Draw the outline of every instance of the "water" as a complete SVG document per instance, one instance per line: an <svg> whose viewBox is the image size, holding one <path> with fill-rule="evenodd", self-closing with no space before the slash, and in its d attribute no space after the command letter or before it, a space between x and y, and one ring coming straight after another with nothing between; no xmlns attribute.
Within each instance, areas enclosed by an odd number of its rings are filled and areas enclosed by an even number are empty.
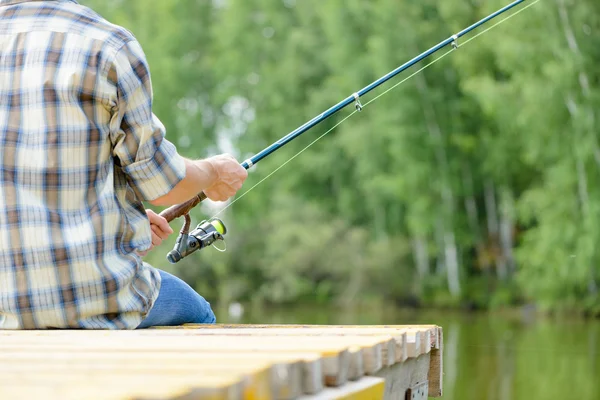
<svg viewBox="0 0 600 400"><path fill-rule="evenodd" d="M340 311L320 307L245 311L240 318L229 316L227 310L216 311L220 323L335 324L435 324L443 327L444 336L444 400L600 400L600 321L586 321L579 319L554 319L535 317L522 313L511 315L429 311L402 311L389 309Z"/></svg>

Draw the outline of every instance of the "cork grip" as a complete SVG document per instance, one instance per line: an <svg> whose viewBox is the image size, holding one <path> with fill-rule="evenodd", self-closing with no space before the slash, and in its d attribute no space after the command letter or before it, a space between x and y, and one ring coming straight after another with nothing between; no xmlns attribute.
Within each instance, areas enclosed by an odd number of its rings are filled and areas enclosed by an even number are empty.
<svg viewBox="0 0 600 400"><path fill-rule="evenodd" d="M169 222L179 217L183 216L187 214L199 203L208 197L202 192L195 196L191 199L183 203L176 205L170 207L162 211L159 215L165 218Z"/></svg>

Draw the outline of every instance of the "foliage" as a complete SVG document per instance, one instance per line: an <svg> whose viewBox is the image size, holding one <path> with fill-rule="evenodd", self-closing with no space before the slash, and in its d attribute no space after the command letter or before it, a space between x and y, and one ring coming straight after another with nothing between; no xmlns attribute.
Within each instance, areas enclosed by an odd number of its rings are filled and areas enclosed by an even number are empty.
<svg viewBox="0 0 600 400"><path fill-rule="evenodd" d="M229 229L226 253L204 250L171 267L163 257L173 244L175 236L147 259L152 265L176 272L215 303L245 301L261 303L334 302L350 306L372 298L407 303L496 307L521 301L537 303L548 309L577 308L599 313L600 257L600 143L596 130L600 100L599 73L600 3L590 0L543 1L464 46L357 113L220 215ZM185 156L197 158L218 152L230 152L241 160L259 151L329 107L433 45L506 4L504 0L477 2L423 0L419 2L340 0L234 0L220 1L174 0L148 1L89 0L81 2L135 33L146 51L153 74L156 114L166 125L169 137ZM345 109L255 166L243 191L250 188L351 112ZM222 204L206 204L193 211L196 223L223 208ZM405 74L365 97L363 104L409 74Z"/></svg>

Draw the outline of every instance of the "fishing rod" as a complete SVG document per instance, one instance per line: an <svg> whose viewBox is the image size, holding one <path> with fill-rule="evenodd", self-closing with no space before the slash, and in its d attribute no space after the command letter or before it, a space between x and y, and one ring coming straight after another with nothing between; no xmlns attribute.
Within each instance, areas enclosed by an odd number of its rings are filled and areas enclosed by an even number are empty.
<svg viewBox="0 0 600 400"><path fill-rule="evenodd" d="M299 127L250 158L242 162L241 166L247 170L260 161L347 106L354 103L356 111L360 112L363 107L359 98L443 48L451 45L453 49L458 49L458 39L527 0L517 0L446 39L380 78L351 95ZM168 253L167 260L172 263L176 263L193 252L212 245L216 240L224 240L224 236L227 231L222 221L216 218L203 221L190 233L189 229L192 222L188 212L208 197L203 191L184 203L169 207L160 213L169 223L176 218L183 216L185 221L172 251Z"/></svg>

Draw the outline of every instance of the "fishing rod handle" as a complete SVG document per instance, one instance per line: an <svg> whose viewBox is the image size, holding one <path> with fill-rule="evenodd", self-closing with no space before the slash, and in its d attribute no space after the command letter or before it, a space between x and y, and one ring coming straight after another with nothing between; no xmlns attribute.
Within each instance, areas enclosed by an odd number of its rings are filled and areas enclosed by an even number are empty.
<svg viewBox="0 0 600 400"><path fill-rule="evenodd" d="M195 196L191 199L185 202L180 204L174 205L162 211L159 215L165 218L169 222L175 219L185 215L189 213L194 207L207 198L206 193L202 192Z"/></svg>
<svg viewBox="0 0 600 400"><path fill-rule="evenodd" d="M165 218L169 222L175 219L187 214L196 206L201 202L207 198L206 194L203 191L198 194L191 199L185 202L180 204L174 205L162 211L159 215ZM247 170L252 167L253 163L249 158L240 164L240 165Z"/></svg>

